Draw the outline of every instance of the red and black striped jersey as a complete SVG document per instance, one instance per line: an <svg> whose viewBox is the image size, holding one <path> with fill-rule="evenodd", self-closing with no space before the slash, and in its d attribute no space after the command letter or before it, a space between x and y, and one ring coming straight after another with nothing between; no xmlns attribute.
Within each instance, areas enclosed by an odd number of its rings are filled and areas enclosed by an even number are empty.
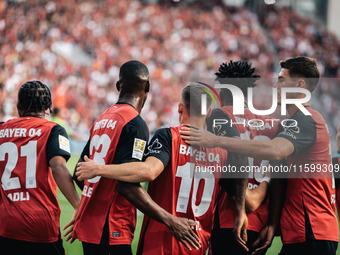
<svg viewBox="0 0 340 255"><path fill-rule="evenodd" d="M24 241L45 243L58 241L59 232L59 224L60 210L57 198L57 186L52 175L52 172L49 166L49 160L55 156L62 156L67 160L70 156L70 151L68 138L65 130L60 126L45 119L33 117L23 117L16 119L12 119L0 125L0 174L1 178L0 197L0 236Z"/></svg>
<svg viewBox="0 0 340 255"><path fill-rule="evenodd" d="M131 244L134 232L136 220L136 209L121 195L117 191L117 180L100 177L96 177L89 180L85 180L81 198L80 208L75 223L73 237L85 242L99 244L102 236L105 221L108 220L109 224L109 245ZM104 112L95 122L90 131L90 139L88 143L85 147L82 155L87 155L99 164L117 164L135 161L141 161L143 156L144 150L147 144L149 133L147 125L136 110L131 105L123 103L117 103Z"/></svg>

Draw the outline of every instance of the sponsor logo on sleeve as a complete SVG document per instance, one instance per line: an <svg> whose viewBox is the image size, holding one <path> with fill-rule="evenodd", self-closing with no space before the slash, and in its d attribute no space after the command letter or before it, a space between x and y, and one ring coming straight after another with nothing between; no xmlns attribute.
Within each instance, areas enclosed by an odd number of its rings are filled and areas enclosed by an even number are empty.
<svg viewBox="0 0 340 255"><path fill-rule="evenodd" d="M146 141L145 141L141 139L135 138L134 140L134 144L133 148L132 157L133 158L137 159L142 160L144 151L146 146Z"/></svg>
<svg viewBox="0 0 340 255"><path fill-rule="evenodd" d="M148 146L148 150L146 154L145 152L145 156L146 156L151 153L158 154L162 151L159 149L161 149L163 145L159 142L158 138L156 138L151 145Z"/></svg>
<svg viewBox="0 0 340 255"><path fill-rule="evenodd" d="M59 148L69 153L70 153L70 147L69 140L65 137L61 135L59 135Z"/></svg>

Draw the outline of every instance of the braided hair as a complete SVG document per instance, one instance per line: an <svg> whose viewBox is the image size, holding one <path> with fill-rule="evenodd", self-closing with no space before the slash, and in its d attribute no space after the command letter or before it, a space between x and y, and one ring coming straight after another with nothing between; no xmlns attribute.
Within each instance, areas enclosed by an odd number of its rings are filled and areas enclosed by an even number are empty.
<svg viewBox="0 0 340 255"><path fill-rule="evenodd" d="M217 77L216 80L223 84L231 84L236 86L242 90L244 97L247 97L247 88L256 86L255 82L262 76L254 74L255 70L252 66L252 64L245 61L237 61L233 62L232 60L228 63L222 63L219 68L218 72L214 73ZM222 100L228 104L232 104L233 99L231 93L228 89L221 89L220 95Z"/></svg>
<svg viewBox="0 0 340 255"><path fill-rule="evenodd" d="M49 89L46 85L39 81L29 81L24 84L20 87L18 94L18 102L17 107L21 116L27 116L33 113L38 113L45 112L46 109L48 109L52 112L51 108L52 104L51 94Z"/></svg>

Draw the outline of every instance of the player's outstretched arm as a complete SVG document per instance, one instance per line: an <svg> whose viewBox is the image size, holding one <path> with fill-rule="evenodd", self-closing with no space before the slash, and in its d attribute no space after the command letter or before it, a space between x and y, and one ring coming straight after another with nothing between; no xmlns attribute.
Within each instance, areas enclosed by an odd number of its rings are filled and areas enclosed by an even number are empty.
<svg viewBox="0 0 340 255"><path fill-rule="evenodd" d="M134 183L118 182L118 192L126 198L131 204L150 217L166 225L169 229L172 235L188 249L191 250L190 246L195 249L200 249L200 241L198 237L194 232L192 228L196 224L188 220L189 219L175 217L162 208L156 203L154 202L144 188L138 184Z"/></svg>
<svg viewBox="0 0 340 255"><path fill-rule="evenodd" d="M288 140L284 138L278 137L271 140L245 140L227 137L217 136L207 131L203 130L196 130L191 128L186 127L182 127L180 131L182 139L184 139L188 144L193 145L205 147L209 148L220 147L230 152L241 154L246 156L260 159L264 159L276 161L280 160L290 155L294 152L294 145Z"/></svg>
<svg viewBox="0 0 340 255"><path fill-rule="evenodd" d="M72 217L71 221L64 228L64 230L69 227L71 227L63 236L67 236L66 241L67 241L72 237L68 234L72 233L74 221L79 208L80 200L80 199L75 189L72 179L72 177L67 167L65 158L61 156L56 156L51 159L50 159L49 163L51 167L53 176L58 187L73 207L75 210Z"/></svg>
<svg viewBox="0 0 340 255"><path fill-rule="evenodd" d="M131 162L122 164L118 164L102 165L98 164L94 161L85 156L84 158L85 162L81 162L77 164L76 173L79 181L92 178L96 176L101 176L106 178L110 178L126 182L136 183L139 182L146 182L153 181L163 171L164 167L162 161L152 156L148 157L145 162Z"/></svg>

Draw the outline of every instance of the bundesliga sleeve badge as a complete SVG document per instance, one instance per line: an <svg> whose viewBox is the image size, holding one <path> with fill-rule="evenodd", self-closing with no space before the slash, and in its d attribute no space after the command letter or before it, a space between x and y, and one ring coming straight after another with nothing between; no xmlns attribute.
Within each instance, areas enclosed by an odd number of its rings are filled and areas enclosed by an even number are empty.
<svg viewBox="0 0 340 255"><path fill-rule="evenodd" d="M145 141L141 139L135 138L134 140L134 144L133 148L132 157L133 158L137 159L142 160L144 151L146 146L146 141Z"/></svg>

